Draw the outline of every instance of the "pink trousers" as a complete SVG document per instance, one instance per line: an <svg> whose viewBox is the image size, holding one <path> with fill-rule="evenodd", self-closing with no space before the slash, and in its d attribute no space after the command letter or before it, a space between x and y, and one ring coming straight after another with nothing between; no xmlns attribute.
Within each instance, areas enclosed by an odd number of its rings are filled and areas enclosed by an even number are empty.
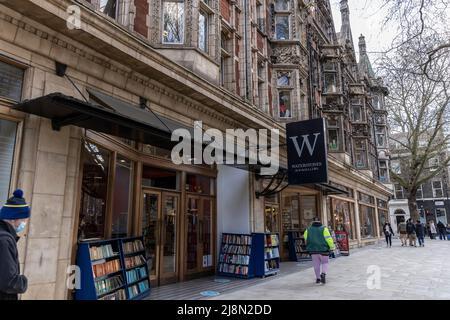
<svg viewBox="0 0 450 320"><path fill-rule="evenodd" d="M320 279L320 276L322 273L327 274L328 269L329 257L318 254L311 254L312 258L316 279Z"/></svg>

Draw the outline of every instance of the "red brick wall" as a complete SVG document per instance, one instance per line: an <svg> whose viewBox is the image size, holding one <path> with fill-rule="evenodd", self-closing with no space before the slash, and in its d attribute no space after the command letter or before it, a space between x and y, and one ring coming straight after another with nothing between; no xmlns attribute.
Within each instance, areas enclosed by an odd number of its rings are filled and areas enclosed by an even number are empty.
<svg viewBox="0 0 450 320"><path fill-rule="evenodd" d="M146 21L149 10L149 8L147 0L134 0L134 3L136 8L136 12L134 24L134 30L140 34L146 37L148 36L148 28L146 24Z"/></svg>
<svg viewBox="0 0 450 320"><path fill-rule="evenodd" d="M231 14L230 9L230 4L229 0L220 0L220 12L222 16L227 22L231 22L230 19Z"/></svg>

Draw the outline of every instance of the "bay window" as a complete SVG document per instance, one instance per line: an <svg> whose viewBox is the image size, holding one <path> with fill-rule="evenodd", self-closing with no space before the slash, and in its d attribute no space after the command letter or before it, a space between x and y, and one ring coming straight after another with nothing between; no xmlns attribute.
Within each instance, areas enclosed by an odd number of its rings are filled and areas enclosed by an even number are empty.
<svg viewBox="0 0 450 320"><path fill-rule="evenodd" d="M290 16L288 15L276 15L275 18L275 36L276 40L286 40L290 39L290 25L289 20Z"/></svg>
<svg viewBox="0 0 450 320"><path fill-rule="evenodd" d="M351 100L352 112L352 121L355 122L362 122L365 120L363 107L361 98L356 98Z"/></svg>
<svg viewBox="0 0 450 320"><path fill-rule="evenodd" d="M377 146L380 147L386 147L386 140L385 127L383 126L376 126L376 136Z"/></svg>
<svg viewBox="0 0 450 320"><path fill-rule="evenodd" d="M184 19L184 1L163 0L163 43L172 44L180 44L184 43L184 34L185 30Z"/></svg>
<svg viewBox="0 0 450 320"><path fill-rule="evenodd" d="M385 182L385 183L389 181L388 176L388 170L387 161L385 160L381 160L383 161L379 161L379 177L381 182Z"/></svg>
<svg viewBox="0 0 450 320"><path fill-rule="evenodd" d="M337 91L337 80L336 73L332 73L326 72L328 73L324 73L324 93L336 93Z"/></svg>
<svg viewBox="0 0 450 320"><path fill-rule="evenodd" d="M356 168L359 169L365 169L368 167L367 154L367 145L365 140L363 139L356 139L355 142L355 146Z"/></svg>
<svg viewBox="0 0 450 320"><path fill-rule="evenodd" d="M292 101L291 97L292 91L288 90L281 90L283 91L279 91L279 117L282 118L291 118L292 116L292 108L291 101Z"/></svg>
<svg viewBox="0 0 450 320"><path fill-rule="evenodd" d="M339 152L343 150L342 133L341 122L339 117L332 117L327 120L328 145L328 148L330 152Z"/></svg>

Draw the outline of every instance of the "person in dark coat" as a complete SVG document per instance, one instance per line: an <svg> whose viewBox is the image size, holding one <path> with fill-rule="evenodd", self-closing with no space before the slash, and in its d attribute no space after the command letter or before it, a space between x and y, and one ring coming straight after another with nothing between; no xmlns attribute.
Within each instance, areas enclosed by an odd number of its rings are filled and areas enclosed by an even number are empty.
<svg viewBox="0 0 450 320"><path fill-rule="evenodd" d="M424 246L425 228L423 224L419 221L421 220L417 220L416 225L416 234L418 239L419 245L419 246L424 247Z"/></svg>
<svg viewBox="0 0 450 320"><path fill-rule="evenodd" d="M386 222L383 227L383 231L385 235L386 239L387 247L392 247L392 237L394 233L390 223L388 222Z"/></svg>
<svg viewBox="0 0 450 320"><path fill-rule="evenodd" d="M443 225L442 221L439 221L438 225L437 223L437 227L439 234L440 241L441 240L447 240L446 233L446 228L444 224Z"/></svg>
<svg viewBox="0 0 450 320"><path fill-rule="evenodd" d="M30 209L23 197L23 191L19 189L15 191L13 195L0 210L0 300L18 300L18 294L23 294L27 289L28 282L26 277L20 274L20 269L17 246L17 242L19 238L17 234L23 231L30 216Z"/></svg>
<svg viewBox="0 0 450 320"><path fill-rule="evenodd" d="M412 221L412 219L409 219L406 227L409 240L409 245L412 246L416 247L416 234L415 225Z"/></svg>

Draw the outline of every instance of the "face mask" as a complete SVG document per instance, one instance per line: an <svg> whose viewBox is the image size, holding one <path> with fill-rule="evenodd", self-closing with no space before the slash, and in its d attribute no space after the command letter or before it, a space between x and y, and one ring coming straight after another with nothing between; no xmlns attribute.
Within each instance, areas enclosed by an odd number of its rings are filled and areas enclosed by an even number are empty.
<svg viewBox="0 0 450 320"><path fill-rule="evenodd" d="M26 226L26 222L21 222L18 227L16 227L15 231L18 233L22 232L25 228Z"/></svg>

